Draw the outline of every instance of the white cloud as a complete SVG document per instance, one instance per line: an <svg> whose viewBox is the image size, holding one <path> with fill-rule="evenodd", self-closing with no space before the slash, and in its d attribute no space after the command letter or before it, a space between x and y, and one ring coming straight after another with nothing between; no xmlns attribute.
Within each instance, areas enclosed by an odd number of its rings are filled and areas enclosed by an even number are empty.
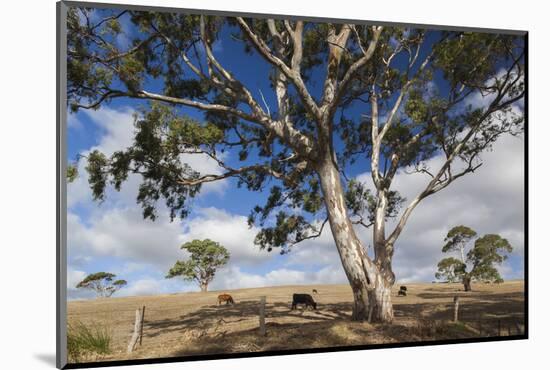
<svg viewBox="0 0 550 370"><path fill-rule="evenodd" d="M241 268L234 266L230 268L220 270L216 278L211 285L211 289L215 290L230 289L248 288L269 286L292 285L329 284L345 283L347 280L340 264L336 264L327 266L316 271L305 271L294 269L283 268L271 270L264 274L243 272Z"/></svg>
<svg viewBox="0 0 550 370"><path fill-rule="evenodd" d="M182 236L182 240L189 241L196 239L204 239L208 238L218 242L229 250L231 256L230 263L237 265L263 263L273 256L264 250L260 250L258 246L254 244L254 239L259 230L257 227L249 228L247 222L247 217L240 215L231 214L223 209L213 208L194 209L195 217L185 222L185 231Z"/></svg>
<svg viewBox="0 0 550 370"><path fill-rule="evenodd" d="M134 281L129 281L128 285L116 292L114 296L120 297L131 296L137 296L152 295L165 294L175 292L182 292L194 290L193 286L182 281L177 281L174 279L170 280L159 278L160 279L150 278L144 278Z"/></svg>
<svg viewBox="0 0 550 370"><path fill-rule="evenodd" d="M138 207L134 206L133 208L116 208L104 211L96 211L85 224L79 216L69 212L67 221L68 229L68 245L69 257L73 254L77 256L82 255L100 257L110 256L122 258L134 263L152 265L164 270L178 258L182 256L179 247L182 243L181 226L179 222L170 222L168 218L162 215L155 221L144 220Z"/></svg>
<svg viewBox="0 0 550 370"><path fill-rule="evenodd" d="M76 117L76 114L67 113L67 127L70 129L78 129L82 128L82 124L80 120Z"/></svg>
<svg viewBox="0 0 550 370"><path fill-rule="evenodd" d="M70 299L87 299L95 297L95 293L89 290L83 289L77 289L76 285L84 279L88 274L83 271L74 269L69 266L67 270L67 297Z"/></svg>
<svg viewBox="0 0 550 370"><path fill-rule="evenodd" d="M67 287L71 288L75 288L77 284L83 280L86 276L87 274L83 271L68 269L67 274Z"/></svg>

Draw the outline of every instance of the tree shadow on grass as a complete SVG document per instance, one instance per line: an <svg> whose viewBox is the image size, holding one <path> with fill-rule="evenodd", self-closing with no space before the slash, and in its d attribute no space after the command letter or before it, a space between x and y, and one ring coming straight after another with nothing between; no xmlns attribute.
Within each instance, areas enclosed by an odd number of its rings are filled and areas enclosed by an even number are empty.
<svg viewBox="0 0 550 370"><path fill-rule="evenodd" d="M205 330L210 328L214 325L219 325L236 324L240 322L249 321L259 317L259 312L260 306L258 301L242 301L232 305L213 305L205 306L198 310L178 317L160 320L146 321L144 324L145 337L154 337L165 333L192 330ZM300 321L311 321L315 322L339 319L347 320L351 318L351 303L323 304L318 305L317 310L299 308L294 310L290 310L290 304L279 302L266 304L265 320L281 320L297 319Z"/></svg>
<svg viewBox="0 0 550 370"><path fill-rule="evenodd" d="M419 303L394 303L394 311L396 319L392 324L351 323L352 302L347 302L328 304L319 304L318 310L290 310L290 303L274 302L266 304L266 323L268 335L264 337L259 337L258 328L259 302L252 300L238 302L234 305L209 305L190 313L173 318L145 322L145 336L153 337L172 332L184 334L194 331L201 331L199 336L195 337L185 349L173 352L175 357L196 354L230 353L290 349L317 348L356 345L366 345L376 343L392 343L479 337L475 332L476 324L481 317L484 321L486 335L496 335L496 318L501 319L504 327L508 325L506 320L516 320L523 321L523 293L491 294L486 293L479 295L475 292L467 296L474 299L461 301L459 313L460 324L449 324L453 317L454 308L452 292L417 294L425 302ZM449 302L432 301L443 298Z"/></svg>
<svg viewBox="0 0 550 370"><path fill-rule="evenodd" d="M418 328L400 324L371 324L364 322L353 322L348 319L323 320L315 322L293 323L284 323L270 322L266 324L266 336L260 336L258 328L254 328L220 335L206 335L198 340L191 346L174 351L170 356L183 356L201 354L246 353L250 352L267 351L332 348L346 346L367 346L376 344L432 341L442 339L454 339L475 337L475 332L470 329L457 328L447 323L434 327L433 333L425 330L432 328Z"/></svg>

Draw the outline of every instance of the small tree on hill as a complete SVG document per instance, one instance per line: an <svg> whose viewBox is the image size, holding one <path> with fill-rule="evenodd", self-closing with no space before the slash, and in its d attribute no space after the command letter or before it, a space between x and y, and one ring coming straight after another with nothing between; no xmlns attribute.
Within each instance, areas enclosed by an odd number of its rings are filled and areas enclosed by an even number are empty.
<svg viewBox="0 0 550 370"><path fill-rule="evenodd" d="M213 279L218 268L226 264L230 258L230 254L227 249L218 243L208 239L203 240L196 240L183 244L180 248L187 250L191 255L189 259L185 261L177 261L173 267L169 271L166 278L172 278L180 275L184 280L195 281L199 284L202 292L206 292L209 284Z"/></svg>
<svg viewBox="0 0 550 370"><path fill-rule="evenodd" d="M76 288L89 289L95 291L98 297L110 297L117 291L127 284L127 280L113 280L116 276L115 274L104 272L98 272L90 274L84 279L76 285Z"/></svg>
<svg viewBox="0 0 550 370"><path fill-rule="evenodd" d="M508 241L500 236L495 234L488 234L476 240L473 247L467 254L466 258L464 258L464 251L467 244L477 235L475 231L465 226L457 226L450 230L445 239L446 243L442 250L443 252L460 251L460 260L453 257L448 257L441 260L438 264L438 270L435 275L437 279L444 279L450 282L457 282L461 280L464 285L465 291L471 291L471 280L497 282L502 282L503 280L494 264L500 264L507 259L506 253L512 252L512 247ZM469 264L471 267L470 271L467 270Z"/></svg>

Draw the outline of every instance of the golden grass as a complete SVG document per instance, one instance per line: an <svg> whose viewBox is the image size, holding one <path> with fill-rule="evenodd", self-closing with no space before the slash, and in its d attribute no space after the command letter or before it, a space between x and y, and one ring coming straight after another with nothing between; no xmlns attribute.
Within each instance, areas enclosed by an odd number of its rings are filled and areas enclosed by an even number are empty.
<svg viewBox="0 0 550 370"><path fill-rule="evenodd" d="M180 356L219 353L248 352L272 350L327 347L480 337L478 325L481 319L484 335L496 335L497 318L501 320L501 335L520 334L523 330L524 281L510 281L502 284L473 284L473 292L462 292L460 284L405 284L408 289L406 297L397 297L397 291L402 284L395 284L393 295L395 318L393 324L375 324L351 322L352 294L349 285L284 286L222 291L233 295L236 305L217 305L217 297L220 291L134 297L99 299L87 301L72 301L68 303L68 322L101 323L112 330L111 353L97 360L113 360ZM126 348L132 333L136 309L146 306L143 344L131 354L126 354ZM292 293L310 293L314 287L320 294L312 294L318 305L318 310L290 310ZM258 324L259 298L266 295L266 317L267 335L263 337L258 336ZM454 295L460 295L461 301L459 316L460 324L451 323Z"/></svg>

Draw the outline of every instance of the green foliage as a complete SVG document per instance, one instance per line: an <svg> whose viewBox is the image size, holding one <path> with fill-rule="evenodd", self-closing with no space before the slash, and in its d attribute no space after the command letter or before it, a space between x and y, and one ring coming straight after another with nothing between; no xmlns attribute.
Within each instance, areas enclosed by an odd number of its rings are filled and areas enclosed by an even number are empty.
<svg viewBox="0 0 550 370"><path fill-rule="evenodd" d="M348 184L348 188L345 194L346 204L349 211L350 215L361 218L365 217L370 224L374 223L376 209L378 202L378 196L372 195L370 189L367 189L364 184L354 179L351 179ZM397 216L403 203L407 200L399 195L398 191L389 191L386 196L388 204L385 211L385 216L386 220Z"/></svg>
<svg viewBox="0 0 550 370"><path fill-rule="evenodd" d="M116 190L120 190L122 183L127 180L129 174L133 173L140 174L143 178L137 197L137 202L142 206L144 218L156 219L156 205L158 200L163 197L173 219L177 216L184 218L189 213L186 204L187 199L195 196L200 189L200 185L186 185L182 179L191 181L198 178L200 174L192 169L188 164L183 162L181 154L187 152L192 153L197 151L202 146L210 146L217 142L223 140L223 131L210 123L201 124L188 117L181 117L171 108L163 104L153 103L150 110L143 110L141 118L136 118L135 127L135 133L133 145L125 150L115 152L110 158L97 151L90 153L88 157L88 163L86 168L90 175L89 182L95 199L103 200L107 184L112 184Z"/></svg>
<svg viewBox="0 0 550 370"><path fill-rule="evenodd" d="M453 257L444 258L438 264L438 270L435 275L437 279L453 282L461 281L465 277L479 281L502 282L503 280L495 266L503 263L507 258L507 253L511 253L513 249L508 241L500 236L495 234L488 234L476 239L473 247L468 251L465 263ZM477 234L475 231L468 227L460 225L455 227L450 230L445 239L446 243L441 251L446 252L458 251L466 246ZM467 271L467 266L471 266L470 271Z"/></svg>
<svg viewBox="0 0 550 370"><path fill-rule="evenodd" d="M230 255L229 251L218 243L208 239L203 240L193 240L182 245L181 248L187 251L190 255L189 259L182 261L178 260L175 264L169 271L165 278L182 277L184 280L197 282L201 287L206 286L212 281L218 268L222 267L229 261Z"/></svg>
<svg viewBox="0 0 550 370"><path fill-rule="evenodd" d="M117 34L118 34L122 31L120 23L117 19L110 19L106 24L107 28L116 35Z"/></svg>
<svg viewBox="0 0 550 370"><path fill-rule="evenodd" d="M101 272L96 272L98 273L94 273L90 274L84 279L75 287L79 288L84 287L90 283L103 280L111 282L110 281L117 275L111 274L113 273Z"/></svg>
<svg viewBox="0 0 550 370"><path fill-rule="evenodd" d="M439 280L443 280L454 283L459 282L463 279L462 278L466 272L466 265L459 260L453 257L448 257L441 260L438 264L438 272L436 272L435 277Z"/></svg>
<svg viewBox="0 0 550 370"><path fill-rule="evenodd" d="M442 247L442 252L446 253L452 251L459 251L461 247L463 247L470 242L470 240L478 234L475 231L468 227L461 225L452 228L448 233L444 241L447 243Z"/></svg>
<svg viewBox="0 0 550 370"><path fill-rule="evenodd" d="M113 295L116 291L127 285L127 281L121 279L113 281L116 276L115 274L104 272L96 272L88 275L80 282L76 285L76 288L84 289L88 289L92 290L96 292L98 296L103 297L109 297Z"/></svg>
<svg viewBox="0 0 550 370"><path fill-rule="evenodd" d="M271 227L265 227L255 236L255 244L259 245L262 249L265 248L270 251L275 247L281 247L281 254L287 253L292 245L297 243L309 237L311 233L315 233L319 231L317 227L308 222L303 216L293 214L289 214L283 211L279 211L276 216L275 225Z"/></svg>
<svg viewBox="0 0 550 370"><path fill-rule="evenodd" d="M97 150L93 150L89 155L87 159L87 164L85 168L89 174L89 183L91 187L93 198L96 200L103 200L108 177L107 167L109 163L107 157L102 153Z"/></svg>
<svg viewBox="0 0 550 370"><path fill-rule="evenodd" d="M454 86L460 83L469 86L479 86L484 84L497 67L497 61L501 58L507 57L510 49L514 48L515 37L507 35L498 35L474 32L463 32L465 33L454 34L436 46L436 54L434 64L442 70L446 79Z"/></svg>
<svg viewBox="0 0 550 370"><path fill-rule="evenodd" d="M142 74L145 68L143 64L135 54L131 54L123 57L120 61L118 68L118 76L121 81L127 86L128 90L132 92L136 92L140 90L143 78Z"/></svg>
<svg viewBox="0 0 550 370"><path fill-rule="evenodd" d="M68 361L71 363L81 362L85 357L92 355L105 355L111 353L111 348L112 334L107 328L95 323L87 325L79 321L68 324L67 333L67 345Z"/></svg>
<svg viewBox="0 0 550 370"><path fill-rule="evenodd" d="M405 105L405 113L416 123L420 123L424 122L428 118L429 108L426 100L423 96L421 91L417 90L413 90L409 95L408 99Z"/></svg>
<svg viewBox="0 0 550 370"><path fill-rule="evenodd" d="M501 281L502 279L500 275L494 266L494 264L500 264L507 259L506 253L511 253L513 248L512 247L507 240L496 234L488 234L476 240L474 247L468 252L467 259L473 266L472 270L469 274L474 278L483 281Z"/></svg>
<svg viewBox="0 0 550 370"><path fill-rule="evenodd" d="M67 167L67 181L70 183L74 181L75 181L78 176L78 168L76 164L69 164Z"/></svg>

